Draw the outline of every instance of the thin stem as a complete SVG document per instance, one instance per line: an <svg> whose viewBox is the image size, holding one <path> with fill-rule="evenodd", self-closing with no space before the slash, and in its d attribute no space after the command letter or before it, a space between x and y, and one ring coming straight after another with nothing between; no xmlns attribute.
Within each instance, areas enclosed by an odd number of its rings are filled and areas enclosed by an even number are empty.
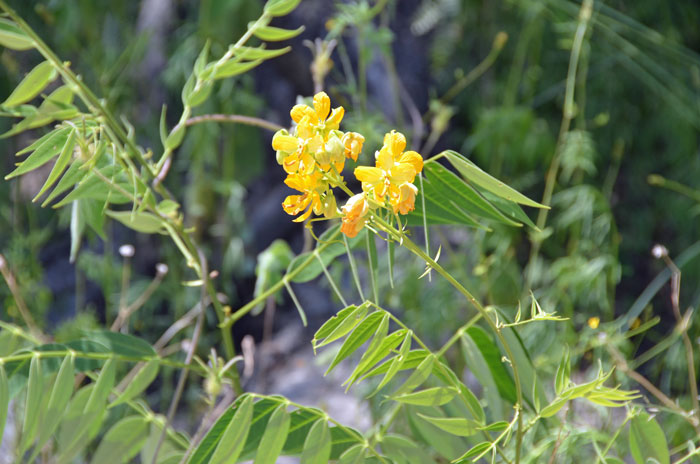
<svg viewBox="0 0 700 464"><path fill-rule="evenodd" d="M392 228L380 218L375 216L373 220L379 226L386 232L391 235L410 251L425 260L428 265L440 274L456 289L466 297L469 302L473 305L486 321L501 343L508 359L513 373L516 390L517 403L515 407L518 420L518 425L516 437L516 449L515 464L519 463L522 443L522 416L519 412L523 404L523 398L521 381L517 365L514 361L514 355L508 343L503 335L492 319L488 315L486 310L477 299L448 272L408 238Z"/></svg>
<svg viewBox="0 0 700 464"><path fill-rule="evenodd" d="M4 256L0 253L0 271L14 299L19 312L25 323L34 337L40 340L44 338L42 333L38 328L22 296L14 275L9 268L6 260Z"/></svg>
<svg viewBox="0 0 700 464"><path fill-rule="evenodd" d="M364 301L365 299L363 292L362 287L354 257L350 249L349 243L345 234L343 234L343 238L350 266L354 281L358 291L361 300Z"/></svg>
<svg viewBox="0 0 700 464"><path fill-rule="evenodd" d="M601 454L604 459L611 448L617 438L627 423L633 416L630 414L628 414L625 419L622 423L617 429L613 435L609 440ZM595 464L599 463L601 458L598 456Z"/></svg>
<svg viewBox="0 0 700 464"><path fill-rule="evenodd" d="M185 123L187 127L197 124L207 122L232 123L238 123L258 127L272 131L277 131L285 128L284 127L276 123L259 118L250 116L231 114L205 114L187 119Z"/></svg>
<svg viewBox="0 0 700 464"><path fill-rule="evenodd" d="M117 136L129 149L129 150L146 169L147 174L153 179L156 175L152 165L146 160L141 152L135 144L128 136L126 132L114 116L79 77L63 62L59 58L33 30L13 9L8 6L4 0L0 0L0 8L5 11L8 15L34 42L36 48L54 67L66 83L70 85L92 111L102 116Z"/></svg>
<svg viewBox="0 0 700 464"><path fill-rule="evenodd" d="M183 392L188 373L188 369L183 369L180 373L179 380L166 417L166 423L157 443L153 453L152 464L156 464L158 455L165 438L167 428L171 424ZM206 285L202 285L200 300L200 305L201 309L198 315L194 331L193 337L188 350L185 361L185 365L190 365L194 356L194 353L197 347L203 326L205 309L206 293ZM206 259L202 253L200 253L200 267L204 279L208 276Z"/></svg>
<svg viewBox="0 0 700 464"><path fill-rule="evenodd" d="M594 0L583 0L579 14L579 20L572 47L566 81L562 119L554 155L547 172L542 204L546 206L550 205L559 169L565 138L569 131L572 120L576 113L576 108L574 98L577 71L583 43L587 30L588 24L592 14ZM530 287L534 278L534 263L538 256L541 244L541 239L533 240L528 266L527 287ZM545 228L549 208L543 208L539 211L536 225L540 230Z"/></svg>
<svg viewBox="0 0 700 464"><path fill-rule="evenodd" d="M348 305L346 301L329 272L326 265L320 255L320 254L315 251L314 250L314 254L319 262L322 268L324 274L334 292L341 302L344 307L347 307Z"/></svg>
<svg viewBox="0 0 700 464"><path fill-rule="evenodd" d="M221 328L227 328L254 308L268 297L276 293L284 286L286 281L291 281L315 260L314 256L310 255L297 267L288 273L281 279L271 286L257 297L230 315L226 316L225 320L219 324ZM317 249L318 253L322 253L333 241L340 233L339 228L331 235L325 243L321 243Z"/></svg>
<svg viewBox="0 0 700 464"><path fill-rule="evenodd" d="M284 279L284 284L297 309L302 320L303 325L306 326L307 324L307 320L305 314L301 305L296 295L288 281Z"/></svg>

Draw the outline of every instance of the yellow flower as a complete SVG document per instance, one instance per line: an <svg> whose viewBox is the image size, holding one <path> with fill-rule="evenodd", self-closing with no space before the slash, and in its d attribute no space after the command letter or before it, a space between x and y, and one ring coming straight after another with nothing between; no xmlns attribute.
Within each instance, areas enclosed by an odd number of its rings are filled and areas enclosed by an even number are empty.
<svg viewBox="0 0 700 464"><path fill-rule="evenodd" d="M407 183L411 184L418 173L422 171L423 164L422 157L414 151L403 151L406 146L405 137L400 133L393 131L385 136L383 148L376 154L376 167L367 167L363 166L355 168L355 177L363 183L363 190L367 192L372 191L378 201L384 201L387 196L394 210L400 210L399 204L403 203L403 209L409 211L413 208L414 192L411 196L410 187L404 187L403 201L400 185Z"/></svg>
<svg viewBox="0 0 700 464"><path fill-rule="evenodd" d="M327 189L320 181L320 174L317 173L309 175L293 174L288 175L284 182L291 188L303 193L300 195L288 195L282 204L284 210L290 215L296 215L306 210L304 214L294 219L294 222L300 222L306 219L314 212L321 214L325 208L322 200L321 193Z"/></svg>
<svg viewBox="0 0 700 464"><path fill-rule="evenodd" d="M342 208L342 220L341 231L347 236L351 238L355 237L367 222L367 216L370 210L368 201L364 193L353 195Z"/></svg>
<svg viewBox="0 0 700 464"><path fill-rule="evenodd" d="M298 135L303 138L312 134L310 132L319 131L327 135L330 130L338 130L341 121L344 115L344 109L342 106L335 108L331 113L330 106L331 106L330 99L325 92L319 92L314 96L313 101L314 109L304 104L295 105L290 112L291 119L297 124Z"/></svg>
<svg viewBox="0 0 700 464"><path fill-rule="evenodd" d="M361 134L354 132L348 132L343 135L341 140L345 149L345 156L354 160L352 161L357 161L358 156L362 150L365 139Z"/></svg>
<svg viewBox="0 0 700 464"><path fill-rule="evenodd" d="M598 317L592 317L588 319L588 324L591 329L597 329L600 323L600 318Z"/></svg>
<svg viewBox="0 0 700 464"><path fill-rule="evenodd" d="M399 213L403 215L407 214L415 209L415 198L419 190L411 183L405 183L400 185L399 190L400 191L399 200L397 204L393 204L394 213Z"/></svg>

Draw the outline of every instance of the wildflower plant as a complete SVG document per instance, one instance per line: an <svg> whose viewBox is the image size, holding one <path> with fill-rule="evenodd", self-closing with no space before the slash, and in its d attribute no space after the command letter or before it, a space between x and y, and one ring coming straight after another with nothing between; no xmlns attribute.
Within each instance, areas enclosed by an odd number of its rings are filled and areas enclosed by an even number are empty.
<svg viewBox="0 0 700 464"><path fill-rule="evenodd" d="M20 177L54 161L37 199L46 196L43 205L72 207L73 256L78 253L86 226L100 233L107 217L138 232L167 236L181 254L191 279L184 283L199 290L199 302L190 315L176 321L156 343L122 332L136 306L123 311L111 329L90 331L63 343L52 343L21 304L23 325L0 321L0 432L7 426L9 407L16 409L17 440L11 444L17 462L111 462L138 459L144 463L231 463L254 459L254 464L272 464L282 455L297 455L302 463L326 463L537 462L543 453L535 444L556 448L550 428L567 423L561 411L575 399L605 408L625 408L633 455L668 463L668 448L659 444L657 423L630 402L640 395L612 384L614 371L601 367L592 380L573 383L568 350L562 355L553 379L545 381L519 338L519 329L530 324L566 324L566 319L542 310L533 293L521 299L530 303L532 317L522 320L520 309L484 305L477 294L439 262L441 249L430 251L429 227L448 224L492 232L496 226L529 228L532 233L541 233L521 207L547 209L484 171L452 149L427 158L409 148L405 135L395 129L385 134L371 166L357 166L367 138L361 133L343 130L344 107L333 108L328 94L319 90L310 104L298 104L291 109L292 130L279 129L271 139L277 161L286 174L285 184L297 192L286 197L281 206L297 222L332 221L311 249L291 259L288 247L276 244L259 261L255 299L237 309L230 308L217 292L205 254L194 238L178 200L164 187L172 160L186 135L193 111L211 96L215 81L242 74L290 49L267 49L265 43L286 40L302 32L269 26L271 19L291 13L300 0L270 0L243 36L220 57L211 59L208 44L203 48L182 91L182 111L174 128L166 128L165 108L161 120L161 148L145 149L135 143L132 126L118 118L5 2L0 0L0 45L16 51L37 50L43 59L2 103L2 115L20 119L7 136L48 125L48 132L17 154L26 156L6 178ZM375 425L364 434L332 418L325 411L281 397L243 391L238 365L246 361L233 350L232 326L246 314L258 311L264 301L285 289L298 308L303 323L307 319L291 284L311 281L322 274L327 280L343 307L317 330L311 344L314 350L340 344L328 367L329 372L342 362L353 364L345 387L364 383L388 405ZM391 276L395 246L403 248L427 268L424 274L445 280L460 297L467 316L440 347L431 347L418 328L411 328L378 296L378 239L385 242ZM202 419L201 432L189 437L172 423L188 377L197 379L209 412ZM165 369L174 369L178 380L168 410L154 412L143 394ZM197 353L210 307L217 321L222 349L212 351L207 363ZM357 291L353 298L341 291L327 268L344 254ZM349 12L369 22L387 2L379 2L372 8L364 2L345 6L340 27L349 22ZM192 327L192 336L184 352L170 353L163 347L181 330ZM366 258L371 291L364 287L358 271L361 258ZM621 462L607 455L620 430L596 454L606 462ZM454 358L462 359L477 381L467 382ZM0 255L0 272L12 286L10 266ZM362 190L354 193L345 178L353 174ZM57 78L62 84L46 96L45 88ZM364 241L367 252L364 256L355 249ZM413 239L420 234L426 239L421 247ZM261 41L257 46L245 45L254 38ZM596 450L600 440L591 432Z"/></svg>

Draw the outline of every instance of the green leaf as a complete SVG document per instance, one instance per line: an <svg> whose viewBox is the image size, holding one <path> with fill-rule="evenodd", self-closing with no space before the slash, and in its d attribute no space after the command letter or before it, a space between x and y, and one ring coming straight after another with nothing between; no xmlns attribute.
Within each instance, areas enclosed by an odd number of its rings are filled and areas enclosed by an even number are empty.
<svg viewBox="0 0 700 464"><path fill-rule="evenodd" d="M264 11L265 13L271 16L284 16L290 13L297 7L301 0L270 0L265 4Z"/></svg>
<svg viewBox="0 0 700 464"><path fill-rule="evenodd" d="M466 212L458 208L445 204L444 200L426 177L423 180L423 187L425 191L419 192L415 202L415 210L406 216L408 225L415 226L423 226L423 214L428 225L448 225L453 224L460 225L464 225L484 230L490 230L481 224L473 217ZM423 203L425 203L425 211L423 211Z"/></svg>
<svg viewBox="0 0 700 464"><path fill-rule="evenodd" d="M549 209L549 207L536 202L530 199L483 171L472 162L458 153L451 150L446 150L445 155L450 162L461 174L466 179L471 182L500 197L513 202L522 204L533 207Z"/></svg>
<svg viewBox="0 0 700 464"><path fill-rule="evenodd" d="M542 408L539 414L543 418L550 417L554 415L563 408L565 404L569 401L569 398L561 398L557 397L553 402Z"/></svg>
<svg viewBox="0 0 700 464"><path fill-rule="evenodd" d="M113 401L109 406L110 409L115 406L129 401L144 391L155 379L158 373L161 360L154 358L143 365L139 371L135 375L124 390L115 401Z"/></svg>
<svg viewBox="0 0 700 464"><path fill-rule="evenodd" d="M56 78L57 73L52 64L48 61L44 61L31 70L2 104L2 105L10 107L16 106L24 103L32 99L36 96L52 81Z"/></svg>
<svg viewBox="0 0 700 464"><path fill-rule="evenodd" d="M101 344L108 348L108 352L114 353L126 357L150 357L157 356L155 349L149 343L142 339L128 334L124 334L107 330L96 330L94 331L85 331L84 333L87 339Z"/></svg>
<svg viewBox="0 0 700 464"><path fill-rule="evenodd" d="M491 416L495 420L504 419L506 414L498 385L495 379L487 361L475 342L466 332L461 339L461 345L465 360L467 365L482 386L483 390Z"/></svg>
<svg viewBox="0 0 700 464"><path fill-rule="evenodd" d="M4 430L6 425L10 398L10 392L8 378L3 364L0 364L0 437L3 437Z"/></svg>
<svg viewBox="0 0 700 464"><path fill-rule="evenodd" d="M24 418L22 429L21 441L19 448L21 456L30 447L34 440L36 435L42 410L42 399L44 395L44 379L41 367L41 360L39 356L35 355L31 359L27 389Z"/></svg>
<svg viewBox="0 0 700 464"><path fill-rule="evenodd" d="M365 302L359 306L351 305L341 311L325 323L316 333L313 340L314 350L341 338L350 332L366 315L370 306L370 302ZM324 338L321 343L317 343L317 341Z"/></svg>
<svg viewBox="0 0 700 464"><path fill-rule="evenodd" d="M345 341L338 352L324 375L326 375L338 364L353 353L363 344L364 344L376 330L383 316L384 311L377 311L367 316L352 332Z"/></svg>
<svg viewBox="0 0 700 464"><path fill-rule="evenodd" d="M642 411L640 414L632 418L630 422L629 433L630 451L637 464L646 464L651 458L661 464L670 464L670 456L667 441L663 431L655 419Z"/></svg>
<svg viewBox="0 0 700 464"><path fill-rule="evenodd" d="M461 462L466 459L476 456L480 454L486 450L491 446L491 442L481 442L473 447L463 455L459 457L456 461Z"/></svg>
<svg viewBox="0 0 700 464"><path fill-rule="evenodd" d="M448 433L458 436L464 436L464 437L473 435L478 431L479 423L473 420L461 418L443 417L431 417L418 413L417 415L423 419Z"/></svg>
<svg viewBox="0 0 700 464"><path fill-rule="evenodd" d="M58 196L74 186L90 173L86 170L80 169L83 163L80 159L73 160L73 162L65 173L61 178L54 189L42 203L42 207L46 206Z"/></svg>
<svg viewBox="0 0 700 464"><path fill-rule="evenodd" d="M142 233L158 233L164 231L163 220L151 213L135 211L120 211L106 210L104 214L120 222L129 228Z"/></svg>
<svg viewBox="0 0 700 464"><path fill-rule="evenodd" d="M254 296L257 297L267 290L271 286L282 278L282 274L287 268L293 259L294 255L290 247L284 240L276 239L271 245L259 254L257 258L256 275L256 280L254 292ZM251 315L255 315L260 314L265 306L262 302L251 310Z"/></svg>
<svg viewBox="0 0 700 464"><path fill-rule="evenodd" d="M377 386L372 395L373 395L380 391L401 369L404 364L408 359L411 345L413 332L410 330L405 331L404 337L398 354L390 360L390 365L385 375L379 385Z"/></svg>
<svg viewBox="0 0 700 464"><path fill-rule="evenodd" d="M64 172L71 160L76 141L76 135L75 130L71 130L63 147L47 179L37 195L33 198L32 202L36 202L39 197L40 197L50 189Z"/></svg>
<svg viewBox="0 0 700 464"><path fill-rule="evenodd" d="M423 390L390 397L390 399L403 403L424 406L439 406L449 402L457 395L457 389L450 387L434 387Z"/></svg>
<svg viewBox="0 0 700 464"><path fill-rule="evenodd" d="M4 18L0 18L0 46L1 46L15 50L21 51L30 49L34 47L34 41L29 37L13 22Z"/></svg>
<svg viewBox="0 0 700 464"><path fill-rule="evenodd" d="M404 329L401 329L382 339L379 345L372 351L368 350L363 356L358 365L351 375L346 381L348 384L348 388L359 379L358 378L368 371L376 364L392 352L399 344L405 336L408 330Z"/></svg>
<svg viewBox="0 0 700 464"><path fill-rule="evenodd" d="M263 62L263 59L258 59L251 61L241 61L237 59L233 59L216 68L213 78L216 79L221 79L231 77L242 74L256 67Z"/></svg>
<svg viewBox="0 0 700 464"><path fill-rule="evenodd" d="M282 450L289 431L290 420L290 416L286 409L286 404L282 404L273 411L264 433L261 439L255 459L253 464L274 464L279 456Z"/></svg>
<svg viewBox="0 0 700 464"><path fill-rule="evenodd" d="M60 153L68 141L69 135L73 129L69 127L55 130L51 133L49 137L42 137L43 143L37 146L34 152L27 158L12 172L5 177L6 180L19 176L36 169L42 166L51 160L55 156Z"/></svg>
<svg viewBox="0 0 700 464"><path fill-rule="evenodd" d="M436 162L425 164L425 172L428 177L424 179L424 189L427 179L429 185L437 190L444 200L473 214L505 224L519 227L521 224L508 218L497 208L483 197L472 187L455 174Z"/></svg>
<svg viewBox="0 0 700 464"><path fill-rule="evenodd" d="M260 39L266 41L281 41L290 39L296 37L304 31L304 25L294 30L290 30L269 26L255 28L253 34ZM252 23L248 26L251 27Z"/></svg>
<svg viewBox="0 0 700 464"><path fill-rule="evenodd" d="M500 352L498 348L486 332L479 327L474 326L468 329L465 336L470 338L475 343L487 364L500 393L502 397L512 403L516 402L516 394L514 381L506 369Z"/></svg>
<svg viewBox="0 0 700 464"><path fill-rule="evenodd" d="M39 434L39 441L37 445L40 448L51 438L58 427L66 408L73 393L74 383L74 361L72 356L68 355L64 359L56 376L50 395L46 412L40 425Z"/></svg>
<svg viewBox="0 0 700 464"><path fill-rule="evenodd" d="M260 59L265 60L277 57L283 55L291 50L291 46L277 49L265 49L264 44L259 47L251 47L241 46L235 50L236 55L239 59L254 60Z"/></svg>
<svg viewBox="0 0 700 464"><path fill-rule="evenodd" d="M219 442L215 449L209 464L224 464L229 462L235 463L242 451L246 442L253 413L253 397L247 396L239 405L235 414L223 433Z"/></svg>
<svg viewBox="0 0 700 464"><path fill-rule="evenodd" d="M129 203L132 200L122 192L127 192L133 187L125 182L114 181L114 185L105 182L104 179L112 179L122 172L120 166L110 165L99 171L100 175L91 172L74 189L60 201L54 205L54 208L59 208L76 200L85 198L98 200L115 204ZM70 174L70 168L66 175Z"/></svg>
<svg viewBox="0 0 700 464"><path fill-rule="evenodd" d="M148 437L149 423L146 418L139 415L127 417L121 420L111 427L102 439L91 461L92 464L111 463L125 463L130 461L141 449Z"/></svg>
<svg viewBox="0 0 700 464"><path fill-rule="evenodd" d="M434 417L446 417L445 413L441 408L435 407L425 407L407 406L405 410L408 423L413 437L426 443L442 456L449 461L460 455L465 446L464 439L447 433L434 425L421 419L418 415L419 412Z"/></svg>
<svg viewBox="0 0 700 464"><path fill-rule="evenodd" d="M429 352L422 349L410 350L406 359L399 370L405 370L409 369L413 370L428 356ZM391 358L382 363L363 376L363 379L366 378L387 373L391 367L392 363L395 358Z"/></svg>
<svg viewBox="0 0 700 464"><path fill-rule="evenodd" d="M569 350L567 345L565 353L561 360L556 372L555 381L555 390L557 395L560 395L563 390L568 386L570 379L570 355Z"/></svg>
<svg viewBox="0 0 700 464"><path fill-rule="evenodd" d="M340 457L337 464L358 464L363 462L364 454L366 448L364 444L358 444L353 446L344 452Z"/></svg>
<svg viewBox="0 0 700 464"><path fill-rule="evenodd" d="M311 428L306 438L300 460L300 464L327 464L331 455L331 436L325 417L316 421Z"/></svg>
<svg viewBox="0 0 700 464"><path fill-rule="evenodd" d="M394 395L402 395L411 392L416 388L424 383L431 374L436 357L430 352L422 361L401 386L395 391Z"/></svg>

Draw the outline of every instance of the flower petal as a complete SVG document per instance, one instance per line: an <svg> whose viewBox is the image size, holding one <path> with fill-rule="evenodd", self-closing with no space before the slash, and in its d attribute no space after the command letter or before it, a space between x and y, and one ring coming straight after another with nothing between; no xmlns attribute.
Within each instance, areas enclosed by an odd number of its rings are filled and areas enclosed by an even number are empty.
<svg viewBox="0 0 700 464"><path fill-rule="evenodd" d="M379 182L383 178L384 173L381 169L374 167L365 166L361 166L356 168L354 172L355 176L358 180L362 182L375 183Z"/></svg>
<svg viewBox="0 0 700 464"><path fill-rule="evenodd" d="M414 151L405 151L401 156L398 162L402 164L404 163L411 164L415 170L416 174L421 172L423 168L423 160L422 156L418 153Z"/></svg>
<svg viewBox="0 0 700 464"><path fill-rule="evenodd" d="M330 116L326 122L326 128L332 130L337 130L343 118L344 114L344 107L340 106L332 110Z"/></svg>
<svg viewBox="0 0 700 464"><path fill-rule="evenodd" d="M290 112L290 116L295 123L299 123L304 116L315 116L315 112L307 105L303 104L298 104L293 107Z"/></svg>
<svg viewBox="0 0 700 464"><path fill-rule="evenodd" d="M388 148L393 157L398 158L403 151L406 147L406 138L402 133L392 130L391 132L386 134L384 138L384 146Z"/></svg>
<svg viewBox="0 0 700 464"><path fill-rule="evenodd" d="M272 141L272 145L273 149L285 152L291 152L297 149L298 145L298 140L296 137L283 133L287 131L277 131L273 137Z"/></svg>
<svg viewBox="0 0 700 464"><path fill-rule="evenodd" d="M325 121L330 111L330 99L325 92L319 92L314 96L313 101L314 108L319 121Z"/></svg>
<svg viewBox="0 0 700 464"><path fill-rule="evenodd" d="M392 183L401 184L405 182L412 182L415 178L416 172L412 164L405 163L401 163L395 165L391 172L391 179Z"/></svg>

